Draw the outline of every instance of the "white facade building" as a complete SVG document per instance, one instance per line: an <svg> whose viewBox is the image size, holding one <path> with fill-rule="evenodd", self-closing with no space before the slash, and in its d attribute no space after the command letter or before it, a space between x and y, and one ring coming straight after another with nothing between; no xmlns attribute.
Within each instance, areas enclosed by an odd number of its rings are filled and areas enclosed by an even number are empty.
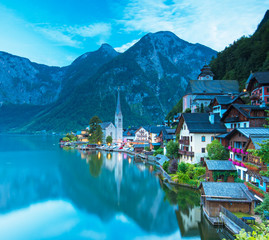
<svg viewBox="0 0 269 240"><path fill-rule="evenodd" d="M186 162L194 164L199 162L204 161L207 156L206 146L212 142L216 138L214 137L218 135L226 132L226 128L220 121L219 115L204 113L185 113L181 116L179 124L176 131L176 134L179 134L179 145L180 161Z"/></svg>
<svg viewBox="0 0 269 240"><path fill-rule="evenodd" d="M149 135L150 137L149 133L145 128L141 127L135 132L135 139L133 140L138 141L148 141L149 139Z"/></svg>
<svg viewBox="0 0 269 240"><path fill-rule="evenodd" d="M101 123L100 125L102 129L103 135L103 143L107 142L106 141L106 138L109 136L111 136L114 143L116 140L116 129L113 123L111 122L103 122L105 123Z"/></svg>

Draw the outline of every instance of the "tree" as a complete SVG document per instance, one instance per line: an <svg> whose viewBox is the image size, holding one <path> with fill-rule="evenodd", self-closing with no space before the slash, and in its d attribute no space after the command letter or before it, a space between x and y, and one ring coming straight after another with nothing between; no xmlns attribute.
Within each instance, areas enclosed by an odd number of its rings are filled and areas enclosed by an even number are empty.
<svg viewBox="0 0 269 240"><path fill-rule="evenodd" d="M93 116L90 120L90 124L89 122L90 127L90 131L88 132L93 133L96 131L97 127L101 122L102 124L102 122L98 116Z"/></svg>
<svg viewBox="0 0 269 240"><path fill-rule="evenodd" d="M186 108L184 113L191 113L191 109L190 108Z"/></svg>
<svg viewBox="0 0 269 240"><path fill-rule="evenodd" d="M113 139L112 140L112 135L111 137L110 135L106 137L106 143L109 144L107 143L111 144Z"/></svg>
<svg viewBox="0 0 269 240"><path fill-rule="evenodd" d="M166 155L169 157L178 157L178 153L179 147L178 143L173 141L170 141L168 142L166 147L167 151Z"/></svg>
<svg viewBox="0 0 269 240"><path fill-rule="evenodd" d="M262 203L258 206L255 208L255 212L256 212L262 215L263 219L265 217L264 214L265 210L267 212L269 212L269 194L266 194L264 199Z"/></svg>
<svg viewBox="0 0 269 240"><path fill-rule="evenodd" d="M65 142L69 142L71 140L67 137L63 137L62 141L63 140Z"/></svg>
<svg viewBox="0 0 269 240"><path fill-rule="evenodd" d="M213 140L212 143L208 144L207 145L206 149L208 153L208 156L210 160L227 160L229 158L229 154L228 152L221 143L217 140Z"/></svg>
<svg viewBox="0 0 269 240"><path fill-rule="evenodd" d="M95 143L102 143L103 138L103 134L102 129L100 125L97 125L96 130L94 133L94 139Z"/></svg>
<svg viewBox="0 0 269 240"><path fill-rule="evenodd" d="M96 143L100 142L102 143L103 134L102 129L100 125L101 121L102 122L98 116L93 116L90 121L89 125L90 125L89 135L89 139L88 137L90 143Z"/></svg>

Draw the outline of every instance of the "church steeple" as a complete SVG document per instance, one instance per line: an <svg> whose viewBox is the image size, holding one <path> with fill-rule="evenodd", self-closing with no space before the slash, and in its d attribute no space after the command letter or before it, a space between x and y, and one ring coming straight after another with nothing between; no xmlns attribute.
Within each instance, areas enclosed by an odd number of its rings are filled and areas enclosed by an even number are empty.
<svg viewBox="0 0 269 240"><path fill-rule="evenodd" d="M118 97L117 101L116 114L117 116L120 112L121 114L121 110L120 99L120 92L118 87Z"/></svg>
<svg viewBox="0 0 269 240"><path fill-rule="evenodd" d="M115 115L115 119L116 135L116 140L119 144L120 143L123 141L123 118L121 110L120 99L120 92L118 88L118 96L116 110Z"/></svg>
<svg viewBox="0 0 269 240"><path fill-rule="evenodd" d="M205 60L205 64L201 70L201 72L198 77L198 80L213 80L213 76L214 76L213 72L211 70L210 66L206 64L206 58Z"/></svg>

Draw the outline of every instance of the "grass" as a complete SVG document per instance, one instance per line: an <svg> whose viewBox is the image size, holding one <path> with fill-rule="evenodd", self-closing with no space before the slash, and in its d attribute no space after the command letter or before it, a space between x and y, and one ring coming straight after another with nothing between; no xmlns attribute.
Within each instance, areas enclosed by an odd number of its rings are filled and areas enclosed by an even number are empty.
<svg viewBox="0 0 269 240"><path fill-rule="evenodd" d="M238 212L233 213L235 212L232 213L239 218L246 217L252 217L252 215L246 213Z"/></svg>

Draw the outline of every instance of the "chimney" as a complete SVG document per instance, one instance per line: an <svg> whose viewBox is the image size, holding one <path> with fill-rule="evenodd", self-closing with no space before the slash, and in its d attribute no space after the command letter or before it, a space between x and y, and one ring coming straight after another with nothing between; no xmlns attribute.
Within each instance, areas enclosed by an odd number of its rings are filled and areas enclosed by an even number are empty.
<svg viewBox="0 0 269 240"><path fill-rule="evenodd" d="M210 112L209 117L209 122L212 124L214 124L215 120L214 118L215 116L213 112Z"/></svg>

